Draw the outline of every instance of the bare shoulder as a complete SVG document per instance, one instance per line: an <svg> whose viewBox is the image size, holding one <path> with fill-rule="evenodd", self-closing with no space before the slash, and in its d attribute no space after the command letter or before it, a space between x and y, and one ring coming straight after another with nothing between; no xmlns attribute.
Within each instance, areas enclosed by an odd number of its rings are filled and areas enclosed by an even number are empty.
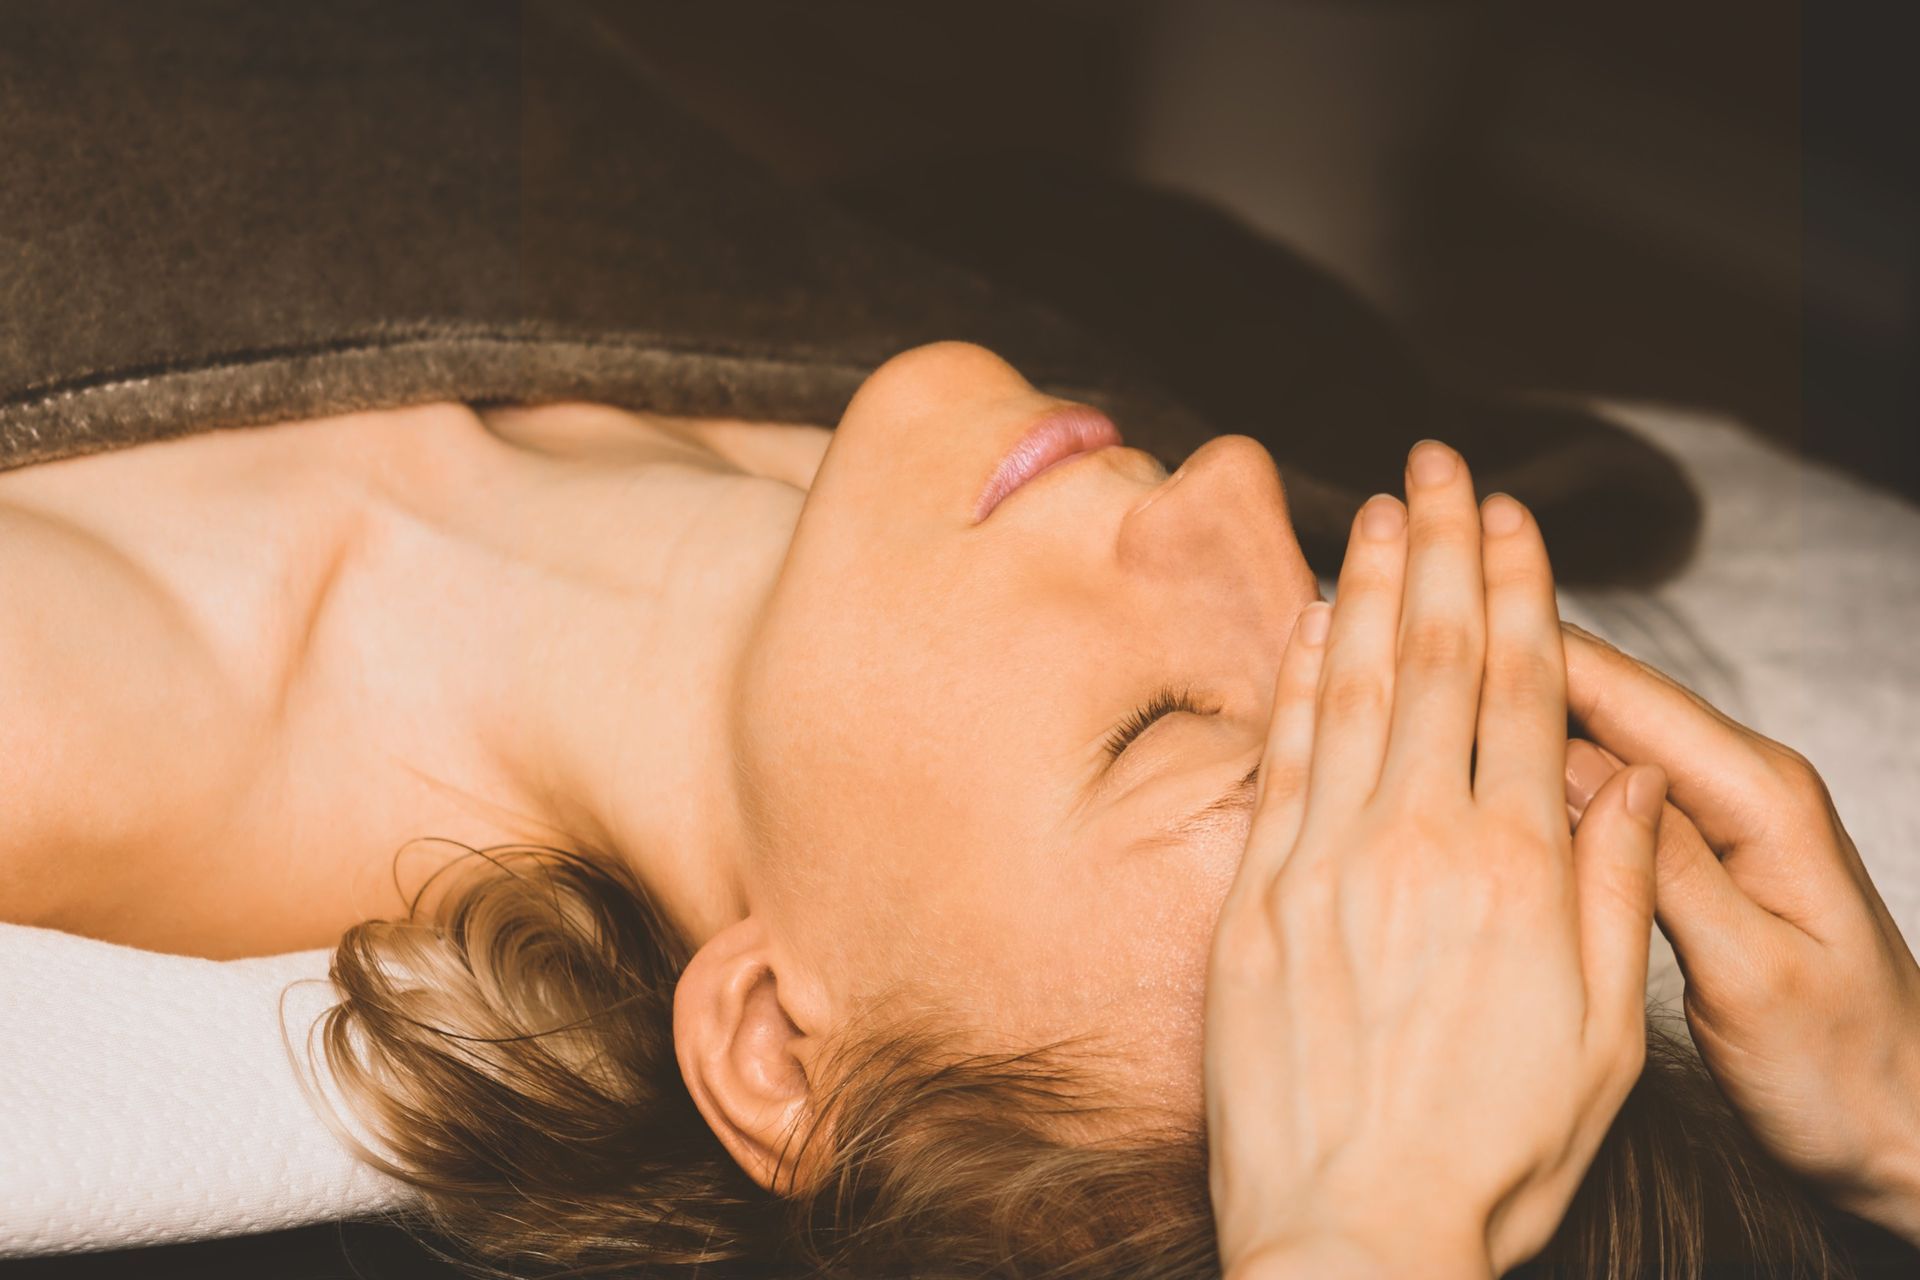
<svg viewBox="0 0 1920 1280"><path fill-rule="evenodd" d="M385 857L440 811L416 806L417 779L379 774L356 747L397 715L386 696L409 688L401 670L373 693L359 648L390 611L365 597L367 560L397 541L426 581L444 540L432 500L486 478L484 436L468 406L446 403L195 435L0 473L0 918L187 954L258 954L326 941L358 902L336 872L363 847Z"/></svg>
<svg viewBox="0 0 1920 1280"><path fill-rule="evenodd" d="M92 533L55 517L0 500L0 815L0 919L62 927L78 889L113 869L129 887L139 878L139 847L151 832L156 814L191 806L219 771L215 760L228 736L220 726L233 710L213 658L173 601L142 568Z"/></svg>

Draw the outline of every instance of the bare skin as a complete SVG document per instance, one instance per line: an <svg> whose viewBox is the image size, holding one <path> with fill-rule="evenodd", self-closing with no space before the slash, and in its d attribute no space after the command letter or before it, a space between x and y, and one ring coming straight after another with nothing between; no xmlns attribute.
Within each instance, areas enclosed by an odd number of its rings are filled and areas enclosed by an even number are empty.
<svg viewBox="0 0 1920 1280"><path fill-rule="evenodd" d="M1424 442L1410 456L1406 506L1382 494L1356 517L1334 607L1312 606L1292 635L1279 676L1253 831L1216 933L1208 991L1207 1076L1214 1202L1223 1266L1236 1279L1502 1276L1550 1239L1643 1060L1646 951L1654 906L1654 846L1665 779L1656 767L1615 774L1573 834L1564 816L1563 740L1568 696L1552 578L1538 527L1511 496L1490 496L1483 525L1466 465L1443 444Z"/></svg>
<svg viewBox="0 0 1920 1280"><path fill-rule="evenodd" d="M0 842L4 918L155 949L223 958L327 945L353 922L402 910L392 860L404 843L428 836L477 846L590 838L617 849L636 839L620 814L540 792L524 758L544 730L511 695L537 695L537 683L504 687L496 673L527 670L562 610L577 630L594 616L581 597L664 567L630 551L669 544L688 504L716 482L747 482L761 499L797 505L831 435L819 427L657 417L584 404L484 409L440 404L203 435L0 474L0 597L14 623L0 630L0 760L11 808ZM559 530L570 521L630 550L605 580L568 592L565 581L606 567L530 530ZM410 882L449 856L450 845L416 844L402 864ZM681 502L635 503L636 492L682 494Z"/></svg>
<svg viewBox="0 0 1920 1280"><path fill-rule="evenodd" d="M0 651L0 747L11 811L0 852L6 917L193 955L231 956L326 945L357 920L399 913L394 855L410 887L445 853L418 840L531 841L602 852L629 863L697 954L677 986L675 1041L697 1103L749 1172L767 1177L818 1053L880 996L896 995L1003 1046L1087 1037L1129 1099L1197 1118L1207 939L1242 850L1278 647L1318 585L1297 545L1273 458L1246 436L1209 440L1173 475L1140 449L1109 445L1038 476L981 521L976 510L988 476L1039 417L1062 407L992 352L962 342L907 350L874 370L829 432L655 423L657 450L635 450L632 414L600 429L592 406L481 418L455 406L193 437L7 475ZM1113 755L1115 733L1170 684L1194 696Z"/></svg>
<svg viewBox="0 0 1920 1280"><path fill-rule="evenodd" d="M1658 855L1660 919L1686 972L1685 1010L1694 1043L1726 1096L1774 1158L1842 1207L1920 1245L1920 966L1874 886L1820 776L1801 754L1731 719L1683 686L1569 624L1566 654L1574 706L1597 742L1569 742L1569 804L1585 808L1593 785L1630 761L1663 763L1677 782L1662 822Z"/></svg>
<svg viewBox="0 0 1920 1280"><path fill-rule="evenodd" d="M1434 814L1342 805L1276 788L1257 805L1254 770L1278 757L1306 778L1303 723L1352 736L1390 700L1343 697L1311 717L1315 680L1280 681L1296 618L1317 597L1270 456L1245 436L1210 440L1172 476L1139 450L1109 447L1041 475L978 522L980 483L1051 399L983 348L942 342L895 356L863 384L836 430L648 418L583 404L485 414L449 404L199 437L0 475L0 796L0 917L188 954L231 956L329 944L347 924L401 910L392 855L419 837L593 848L630 863L697 951L676 988L674 1040L688 1088L717 1136L753 1178L775 1182L780 1141L807 1112L821 1050L877 996L905 992L1004 1048L1089 1035L1123 1096L1189 1121L1200 1114L1207 967L1263 936L1224 900L1279 860L1275 891L1236 899L1286 905L1285 866L1352 874L1389 898L1404 881L1351 854L1359 842L1404 857L1395 822L1438 831ZM1317 1084L1346 1090L1356 1079L1274 1074L1263 1034L1360 1044L1457 1042L1424 1073L1368 1072L1411 1116L1450 1117L1466 1149L1483 1113L1457 1087L1491 1044L1470 1017L1399 1020L1416 966L1383 962L1353 980L1374 998L1346 1011L1253 1000L1208 1036L1210 1107L1277 1116L1232 1127L1243 1138L1275 1133ZM1556 1043L1590 1087L1519 1111L1457 1212L1432 1227L1467 1275L1523 1257L1550 1229L1628 1072L1637 1022L1592 1041L1559 1016L1500 1020ZM1298 1223L1262 1219L1258 1206L1392 1200L1365 1169L1418 1169L1364 1126L1331 1133L1353 1182L1298 1177L1293 1144L1254 1141L1217 1181L1224 1261L1293 1275ZM1474 497L1462 471L1432 518L1415 492L1404 592L1451 580L1468 624L1481 609L1479 557L1421 555L1421 545L1470 547ZM1413 669L1450 696L1420 699L1463 782L1469 700L1494 649L1433 644ZM1558 752L1535 745L1530 866L1556 868L1525 900L1557 906L1580 844L1559 830ZM1560 962L1490 965L1563 1014L1603 979L1630 1006L1639 975L1561 948ZM1448 909L1423 922L1471 949L1539 951ZM1170 684L1194 695L1109 759L1113 730ZM1471 892L1488 867L1457 859L1419 886L1437 902ZM1536 639L1549 634L1551 581L1539 557L1531 581ZM1336 622L1321 658L1337 670L1365 628ZM1671 892L1662 849L1662 918L1721 911ZM1393 624L1364 646L1377 673L1394 671ZM1566 674L1577 705L1610 683L1589 665ZM1562 722L1557 684L1532 707L1535 735ZM1449 792L1449 822L1508 829ZM1640 894L1622 957L1644 957L1646 894ZM1853 1155L1904 1186L1902 1156ZM1253 984L1286 978L1241 958L1229 968ZM1681 788L1675 798L1708 831L1713 812ZM1625 778L1589 808L1624 813ZM1358 1275L1378 1261L1333 1239L1338 1252ZM1596 727L1636 763L1658 753ZM414 883L444 855L428 848L403 878Z"/></svg>

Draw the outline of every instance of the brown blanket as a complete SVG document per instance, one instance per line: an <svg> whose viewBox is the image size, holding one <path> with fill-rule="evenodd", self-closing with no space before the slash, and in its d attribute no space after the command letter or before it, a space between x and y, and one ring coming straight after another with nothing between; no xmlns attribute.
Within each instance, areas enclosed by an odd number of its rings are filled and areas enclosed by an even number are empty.
<svg viewBox="0 0 1920 1280"><path fill-rule="evenodd" d="M1280 248L1241 234L1240 251L1268 261L1256 275L1218 257L1222 226L1135 184L1134 220L995 223L990 211L944 234L911 206L939 186L926 177L894 190L906 206L840 192L900 234L854 219L823 195L781 185L664 102L625 50L563 0L329 0L326 4L223 0L7 0L0 24L0 469L202 431L431 400L594 400L660 411L833 424L861 379L885 358L920 342L957 337L991 346L1046 391L1101 404L1135 442L1174 464L1206 436L1233 429L1262 438L1282 465L1309 558L1331 572L1353 510L1371 488L1397 488L1400 457L1419 435L1437 434L1466 448L1485 489L1506 488L1536 506L1564 578L1647 578L1675 565L1691 543L1696 506L1673 464L1622 431L1576 415L1544 419L1428 390L1374 320L1363 341L1342 343L1365 308ZM1196 317L1240 315L1209 295L1257 279L1279 312L1262 323L1196 325ZM1036 255L1100 286L1068 288L1021 265Z"/></svg>

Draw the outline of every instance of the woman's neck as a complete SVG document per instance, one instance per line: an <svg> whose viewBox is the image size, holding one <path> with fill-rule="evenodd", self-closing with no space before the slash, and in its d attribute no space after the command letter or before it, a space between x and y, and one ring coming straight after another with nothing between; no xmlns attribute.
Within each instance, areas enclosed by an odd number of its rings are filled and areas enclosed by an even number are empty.
<svg viewBox="0 0 1920 1280"><path fill-rule="evenodd" d="M391 495L398 511L381 536L364 539L357 598L370 602L358 634L381 655L395 715L443 720L472 747L483 774L454 784L503 828L527 830L527 840L608 853L632 866L666 913L696 944L746 912L738 869L743 838L732 773L729 710L738 654L777 575L827 433L819 429L650 419L592 405L560 405L484 412L483 433L434 457L428 482Z"/></svg>

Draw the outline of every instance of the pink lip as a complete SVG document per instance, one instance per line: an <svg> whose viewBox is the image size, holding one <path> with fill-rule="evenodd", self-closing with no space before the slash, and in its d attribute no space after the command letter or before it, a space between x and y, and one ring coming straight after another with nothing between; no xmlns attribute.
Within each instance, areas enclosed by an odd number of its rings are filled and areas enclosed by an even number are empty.
<svg viewBox="0 0 1920 1280"><path fill-rule="evenodd" d="M1039 473L1078 454L1123 443L1118 428L1104 413L1085 405L1070 404L1048 411L1032 424L995 468L976 504L975 524L985 519L1002 500Z"/></svg>

